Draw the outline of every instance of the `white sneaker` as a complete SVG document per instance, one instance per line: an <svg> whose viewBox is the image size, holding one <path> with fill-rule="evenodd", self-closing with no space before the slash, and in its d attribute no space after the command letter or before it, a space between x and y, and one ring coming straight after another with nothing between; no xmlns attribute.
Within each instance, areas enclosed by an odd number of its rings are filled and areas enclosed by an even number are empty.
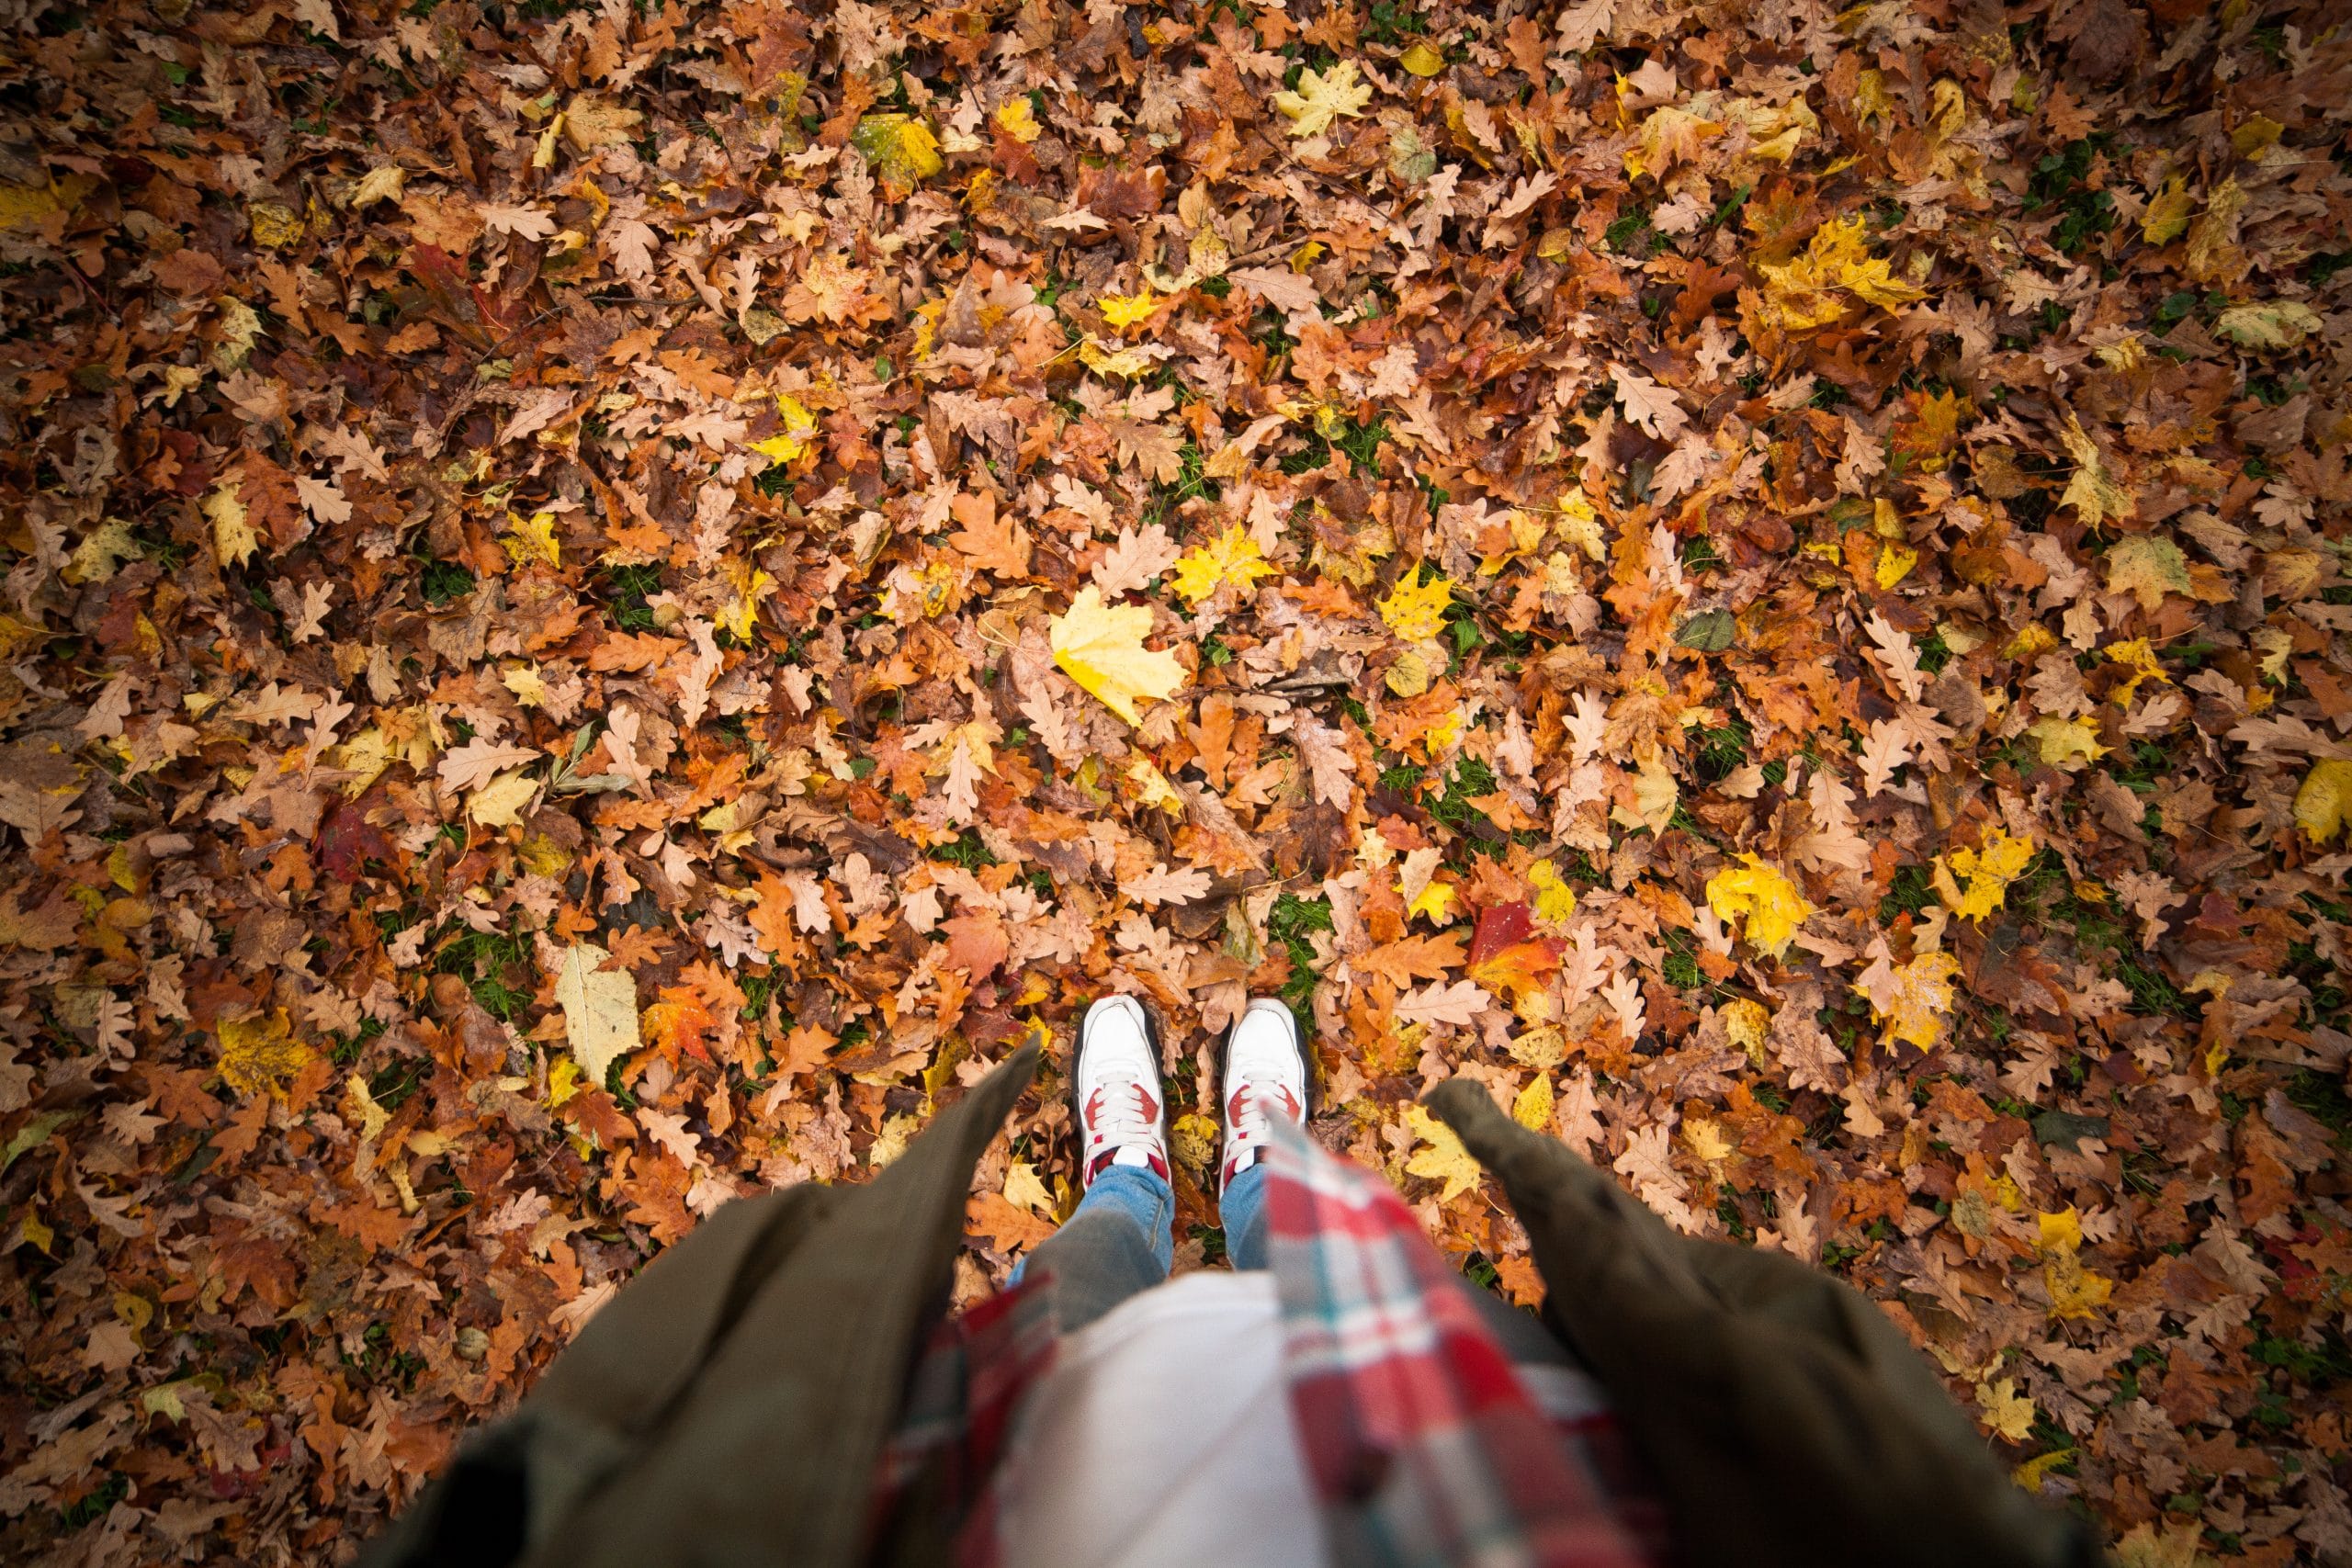
<svg viewBox="0 0 2352 1568"><path fill-rule="evenodd" d="M1074 1115L1081 1145L1081 1185L1091 1186L1101 1171L1114 1165L1151 1168L1164 1180L1171 1180L1159 1052L1148 1014L1136 998L1122 995L1102 998L1090 1007L1080 1025L1071 1088Z"/></svg>
<svg viewBox="0 0 2352 1568"><path fill-rule="evenodd" d="M1227 1041L1221 1093L1224 1119L1224 1153L1220 1168L1220 1190L1264 1156L1273 1118L1303 1125L1308 1113L1311 1077L1306 1049L1294 1014L1286 1005L1272 998L1254 998L1233 1026Z"/></svg>

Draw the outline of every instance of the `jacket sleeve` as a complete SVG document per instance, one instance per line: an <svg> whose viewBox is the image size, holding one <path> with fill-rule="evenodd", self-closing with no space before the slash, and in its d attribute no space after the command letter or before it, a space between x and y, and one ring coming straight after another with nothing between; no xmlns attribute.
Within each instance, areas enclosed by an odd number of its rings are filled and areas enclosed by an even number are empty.
<svg viewBox="0 0 2352 1568"><path fill-rule="evenodd" d="M512 1416L466 1439L448 1466L368 1549L364 1568L453 1563L560 1563L569 1568L653 1562L850 1564L865 1541L875 1466L893 1427L921 1340L946 1302L973 1166L1035 1070L1037 1050L1025 1046L940 1116L874 1181L853 1187L799 1187L727 1204L615 1294L548 1367Z"/></svg>
<svg viewBox="0 0 2352 1568"><path fill-rule="evenodd" d="M2012 1483L1919 1354L1863 1295L1791 1257L1680 1235L1565 1145L1515 1123L1477 1084L1454 1079L1431 1093L1430 1106L1500 1182L1526 1230L1548 1293L1544 1317L1609 1391L1619 1421L1649 1464L1684 1554L1692 1563L2017 1565L2021 1568L2086 1568L2099 1560L2096 1534L2085 1520L2042 1505Z"/></svg>

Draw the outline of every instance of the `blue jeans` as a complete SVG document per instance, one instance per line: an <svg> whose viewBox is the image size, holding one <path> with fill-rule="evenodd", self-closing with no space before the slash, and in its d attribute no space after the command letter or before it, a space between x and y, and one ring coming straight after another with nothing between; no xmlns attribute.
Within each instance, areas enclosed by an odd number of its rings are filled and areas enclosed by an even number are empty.
<svg viewBox="0 0 2352 1568"><path fill-rule="evenodd" d="M1085 1325L1135 1293L1165 1280L1173 1266L1173 1193L1168 1182L1148 1168L1114 1166L1104 1170L1089 1189L1069 1220L1029 1255L1013 1275L1016 1282L1033 1263L1054 1276L1057 1320L1066 1333ZM1265 1268L1264 1169L1261 1163L1238 1174L1220 1201L1229 1259L1236 1269Z"/></svg>

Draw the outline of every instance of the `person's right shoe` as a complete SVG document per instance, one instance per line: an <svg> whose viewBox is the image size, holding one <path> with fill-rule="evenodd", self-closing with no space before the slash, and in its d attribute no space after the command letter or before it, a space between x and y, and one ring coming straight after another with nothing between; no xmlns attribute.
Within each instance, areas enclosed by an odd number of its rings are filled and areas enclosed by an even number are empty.
<svg viewBox="0 0 2352 1568"><path fill-rule="evenodd" d="M1293 1011L1278 999L1261 998L1251 1000L1228 1034L1220 1090L1225 1145L1220 1165L1219 1191L1228 1188L1235 1178L1264 1157L1274 1119L1303 1124L1308 1115L1311 1077L1305 1045Z"/></svg>
<svg viewBox="0 0 2352 1568"><path fill-rule="evenodd" d="M1102 1170L1117 1165L1151 1168L1163 1181L1170 1179L1159 1055L1146 1010L1135 998L1116 994L1093 1002L1081 1022L1072 1076L1072 1101L1080 1146L1081 1185L1090 1187Z"/></svg>

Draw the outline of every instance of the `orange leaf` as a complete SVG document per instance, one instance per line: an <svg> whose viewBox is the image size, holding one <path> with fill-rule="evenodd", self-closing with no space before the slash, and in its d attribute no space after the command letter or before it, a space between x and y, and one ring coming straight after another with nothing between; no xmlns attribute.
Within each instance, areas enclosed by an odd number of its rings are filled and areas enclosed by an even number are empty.
<svg viewBox="0 0 2352 1568"><path fill-rule="evenodd" d="M1351 961L1351 967L1359 971L1383 976L1401 989L1408 988L1420 979L1440 979L1464 962L1463 934L1455 931L1431 936L1405 936Z"/></svg>

